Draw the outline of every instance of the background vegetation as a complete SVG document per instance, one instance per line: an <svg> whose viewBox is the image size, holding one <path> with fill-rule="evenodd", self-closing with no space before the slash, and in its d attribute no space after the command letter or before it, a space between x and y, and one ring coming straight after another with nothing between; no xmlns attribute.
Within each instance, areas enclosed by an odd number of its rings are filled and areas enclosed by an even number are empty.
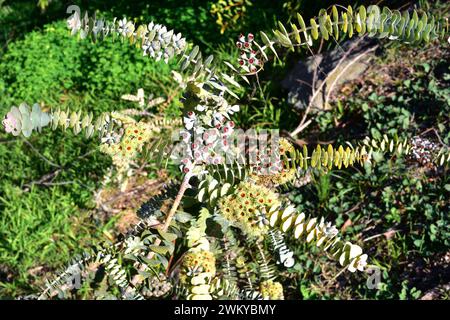
<svg viewBox="0 0 450 320"><path fill-rule="evenodd" d="M292 200L312 213L318 213L336 221L347 239L361 243L369 255L382 271L382 284L379 290L368 290L364 276L341 275L336 278L337 266L318 258L314 253L298 248L299 256L289 283L295 298L314 299L376 298L413 299L427 297L448 299L450 284L450 247L449 208L450 181L447 174L424 168L407 160L382 158L376 166L342 171L336 170L312 184L289 192ZM110 165L110 160L82 138L56 132L33 136L27 140L10 136L1 131L0 136L0 298L10 298L35 292L47 277L76 253L97 242L114 239L124 228L124 218L131 219L125 209L106 214L98 208L95 196ZM151 61L126 44L109 41L98 46L69 36L65 23L67 2L61 1L0 1L0 115L4 115L12 104L39 102L45 106L88 110L96 113L133 107L132 103L120 99L122 94L135 93L139 87L149 93L171 99L162 111L167 117L178 116L179 110L169 66ZM374 61L361 79L346 83L331 102L331 109L312 113L312 123L300 134L298 142L341 142L370 135L395 134L410 137L420 135L449 144L450 88L449 47L436 44L412 50L395 43L381 43ZM211 10L216 1L188 1L167 0L159 1L73 1L90 12L97 11L109 17L135 17L140 20L161 22L185 35L189 41L200 45L204 51L227 59L238 56L233 44L239 34L271 29L277 20L288 21L297 10L306 17L317 13L321 4L317 1L250 1L243 16L224 30ZM242 100L242 112L234 119L242 128L255 127L280 128L293 131L302 116L288 102L287 92L280 87L280 81L308 52L296 52L266 68L260 79ZM381 5L394 7L428 5L412 1L381 1ZM449 6L433 1L431 9L448 15ZM370 1L337 1L342 4L369 4ZM150 194L139 194L139 201L144 202ZM330 46L321 50L331 50L336 44Z"/></svg>

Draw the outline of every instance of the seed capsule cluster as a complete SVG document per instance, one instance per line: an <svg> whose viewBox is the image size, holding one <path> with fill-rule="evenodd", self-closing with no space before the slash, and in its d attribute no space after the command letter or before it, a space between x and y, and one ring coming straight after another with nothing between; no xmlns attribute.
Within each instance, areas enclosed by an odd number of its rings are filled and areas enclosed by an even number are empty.
<svg viewBox="0 0 450 320"><path fill-rule="evenodd" d="M148 280L148 284L142 293L145 297L147 297L152 298L150 297L157 298L162 297L168 294L172 289L172 285L167 278L163 273L161 273L157 276L151 277L149 281Z"/></svg>

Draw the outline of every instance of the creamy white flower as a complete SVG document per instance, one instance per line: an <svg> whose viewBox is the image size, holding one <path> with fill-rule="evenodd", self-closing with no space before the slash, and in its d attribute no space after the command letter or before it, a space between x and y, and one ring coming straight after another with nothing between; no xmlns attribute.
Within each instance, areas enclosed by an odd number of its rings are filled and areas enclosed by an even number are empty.
<svg viewBox="0 0 450 320"><path fill-rule="evenodd" d="M184 125L187 130L192 130L196 121L196 118L194 117L183 117L183 121Z"/></svg>
<svg viewBox="0 0 450 320"><path fill-rule="evenodd" d="M205 111L206 107L204 105L200 105L200 104L196 106L196 110L200 112L201 112Z"/></svg>
<svg viewBox="0 0 450 320"><path fill-rule="evenodd" d="M123 20L119 20L119 24L118 31L122 36L126 36L127 32L128 32L127 25L127 19L125 18L121 19Z"/></svg>
<svg viewBox="0 0 450 320"><path fill-rule="evenodd" d="M81 27L81 21L78 12L75 12L67 21L68 28L71 29L73 36Z"/></svg>
<svg viewBox="0 0 450 320"><path fill-rule="evenodd" d="M228 110L228 113L231 114L233 114L239 111L240 109L239 105L235 105L231 106Z"/></svg>

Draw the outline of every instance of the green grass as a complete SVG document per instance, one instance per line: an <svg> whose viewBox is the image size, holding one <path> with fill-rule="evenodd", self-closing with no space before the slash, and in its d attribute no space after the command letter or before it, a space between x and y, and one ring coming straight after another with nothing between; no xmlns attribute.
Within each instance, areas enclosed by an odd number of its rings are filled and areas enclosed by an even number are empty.
<svg viewBox="0 0 450 320"><path fill-rule="evenodd" d="M82 219L82 214L71 197L57 188L40 190L33 188L27 193L15 186L7 185L5 189L5 195L0 198L1 206L4 208L0 217L1 228L0 261L8 267L5 271L14 275L14 282L2 281L1 286L2 296L21 294L38 289L30 284L36 280L42 284L40 277L50 270L61 265L61 261L67 261L77 251L88 244L96 235L99 231L91 225L88 219ZM30 270L40 266L44 266L44 270L33 277Z"/></svg>

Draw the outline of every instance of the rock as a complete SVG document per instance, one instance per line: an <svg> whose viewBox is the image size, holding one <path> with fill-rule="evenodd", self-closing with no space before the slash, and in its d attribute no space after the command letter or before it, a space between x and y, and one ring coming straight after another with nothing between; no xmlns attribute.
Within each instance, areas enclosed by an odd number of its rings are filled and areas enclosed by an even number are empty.
<svg viewBox="0 0 450 320"><path fill-rule="evenodd" d="M337 87L348 81L353 80L361 76L367 70L369 61L373 58L377 40L365 38L358 38L344 42L338 47L328 52L309 57L306 61L299 61L296 65L293 70L289 72L281 84L283 88L288 90L288 101L297 109L303 109L307 107L313 94L312 86L315 68L317 67L317 80L315 84L315 90L321 90L316 94L312 104L315 109L330 109L325 104L327 94L333 84L332 90L335 91ZM370 49L374 49L359 58L355 63L353 59ZM338 68L336 68L341 58L347 54L343 61ZM320 89L322 84L326 79L326 84Z"/></svg>

